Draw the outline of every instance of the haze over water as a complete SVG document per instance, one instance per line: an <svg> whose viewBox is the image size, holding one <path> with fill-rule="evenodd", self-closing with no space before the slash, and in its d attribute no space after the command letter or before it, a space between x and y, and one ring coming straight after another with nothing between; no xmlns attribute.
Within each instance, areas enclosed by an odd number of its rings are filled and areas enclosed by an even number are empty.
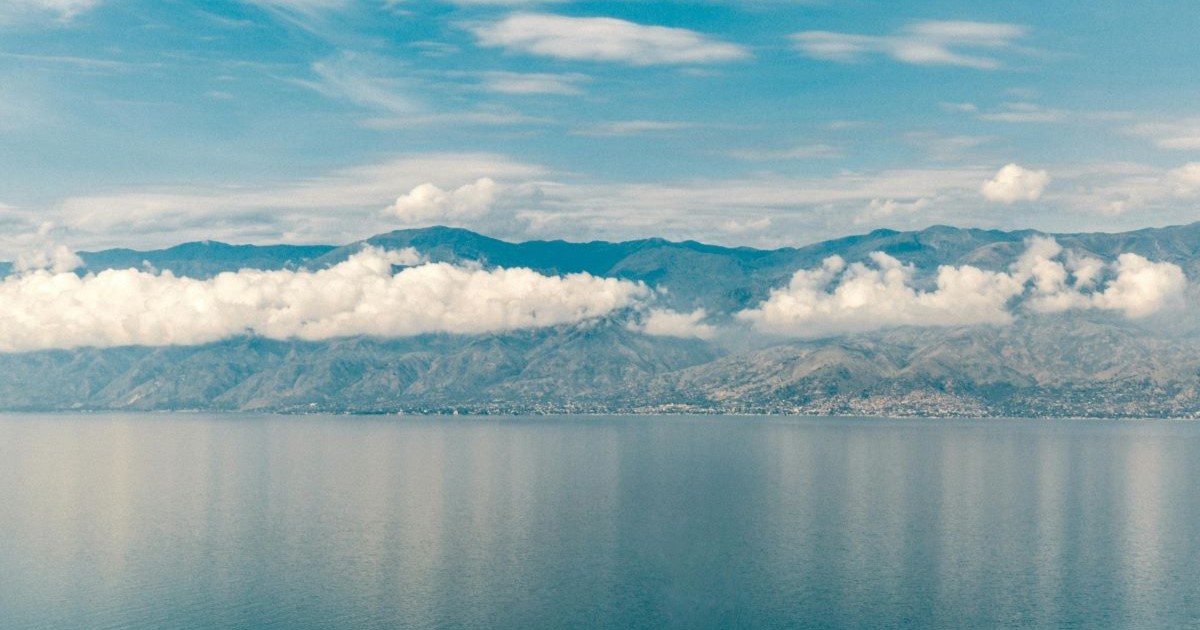
<svg viewBox="0 0 1200 630"><path fill-rule="evenodd" d="M0 628L737 627L1183 626L1200 623L1200 462L1200 424L1177 422L964 421L746 418L383 418L172 415L130 416L2 416L0 424Z"/></svg>

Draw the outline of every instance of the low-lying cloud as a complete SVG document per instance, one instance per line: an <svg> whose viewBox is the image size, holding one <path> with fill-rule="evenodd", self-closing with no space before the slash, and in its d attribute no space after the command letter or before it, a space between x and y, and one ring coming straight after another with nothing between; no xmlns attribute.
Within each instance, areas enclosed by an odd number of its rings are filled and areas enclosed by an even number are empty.
<svg viewBox="0 0 1200 630"><path fill-rule="evenodd" d="M1129 318L1141 318L1157 312L1181 297L1188 281L1179 265L1153 261L1132 253L1121 254L1113 263L1065 252L1053 238L1035 237L1028 240L1026 252L1005 272L989 271L972 266L939 266L931 289L917 288L916 268L882 252L871 253L869 262L848 263L839 256L828 257L820 268L797 271L787 286L773 290L767 300L736 315L761 332L801 337L870 331L899 326L954 326L1011 323L1016 308L1023 307L1034 312L1051 313L1077 309L1098 309L1118 312Z"/></svg>
<svg viewBox="0 0 1200 630"><path fill-rule="evenodd" d="M716 328L709 324L703 323L708 314L702 307L687 314L665 309L653 309L646 313L640 322L630 324L629 329L651 336L662 336L682 338L712 339L716 333Z"/></svg>
<svg viewBox="0 0 1200 630"><path fill-rule="evenodd" d="M420 264L413 249L391 252L368 248L339 264L319 271L250 270L222 273L207 281L135 269L111 270L85 275L44 269L15 274L0 281L0 352L89 347L188 345L205 343L246 334L278 339L294 338L315 340L358 335L398 337L432 333L479 334L573 323L606 315L646 297L650 291L640 283L581 274L546 276L525 268L480 269L440 263ZM414 265L395 271L394 265Z"/></svg>

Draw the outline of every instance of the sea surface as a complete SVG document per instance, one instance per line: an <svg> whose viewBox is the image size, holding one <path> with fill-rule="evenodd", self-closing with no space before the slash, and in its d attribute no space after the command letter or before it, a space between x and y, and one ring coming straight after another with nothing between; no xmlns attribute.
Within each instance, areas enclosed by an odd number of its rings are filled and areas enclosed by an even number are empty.
<svg viewBox="0 0 1200 630"><path fill-rule="evenodd" d="M1200 625L1200 423L1157 421L916 420L713 417L454 418L157 415L0 415L0 628L596 628L1179 627Z"/></svg>

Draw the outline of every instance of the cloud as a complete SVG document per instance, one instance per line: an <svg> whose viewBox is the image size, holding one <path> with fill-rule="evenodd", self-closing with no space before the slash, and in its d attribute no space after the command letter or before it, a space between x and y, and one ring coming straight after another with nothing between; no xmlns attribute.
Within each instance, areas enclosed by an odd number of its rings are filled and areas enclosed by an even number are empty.
<svg viewBox="0 0 1200 630"><path fill-rule="evenodd" d="M678 121L630 120L595 123L575 130L571 132L578 135L599 136L628 136L680 130L695 127L694 123Z"/></svg>
<svg viewBox="0 0 1200 630"><path fill-rule="evenodd" d="M1167 150L1200 150L1200 118L1186 118L1181 120L1171 121L1147 122L1137 124L1125 130L1130 134L1151 140L1157 147Z"/></svg>
<svg viewBox="0 0 1200 630"><path fill-rule="evenodd" d="M520 95L577 95L583 92L578 85L590 79L584 74L524 73L493 71L484 74L483 88L489 91L498 93Z"/></svg>
<svg viewBox="0 0 1200 630"><path fill-rule="evenodd" d="M300 84L330 98L345 100L363 107L396 113L412 113L420 110L419 104L410 96L403 82L397 79L377 76L378 61L352 52L344 52L337 56L313 63L311 67L317 81L295 81Z"/></svg>
<svg viewBox="0 0 1200 630"><path fill-rule="evenodd" d="M932 199L922 197L911 201L900 201L893 199L872 199L864 211L854 217L854 223L859 225L873 223L883 220L905 215L915 215L932 204Z"/></svg>
<svg viewBox="0 0 1200 630"><path fill-rule="evenodd" d="M1010 163L1001 168L994 177L986 181L980 188L981 194L990 201L1009 204L1019 201L1033 201L1039 199L1051 179L1046 170L1029 170L1014 163Z"/></svg>
<svg viewBox="0 0 1200 630"><path fill-rule="evenodd" d="M491 178L480 178L476 182L448 191L442 189L431 183L424 183L414 188L408 193L398 198L386 211L408 224L455 223L466 220L477 219L490 212L501 189Z"/></svg>
<svg viewBox="0 0 1200 630"><path fill-rule="evenodd" d="M737 317L762 332L799 336L817 336L834 333L861 332L903 325L938 326L1009 323L1012 317L1004 305L1022 291L1022 284L1006 274L981 270L973 267L940 266L936 278L936 290L921 291L912 287L915 268L881 252L871 254L872 267L860 262L847 264L840 256L828 257L820 268L796 271L787 287L772 291L769 298L755 308L739 312Z"/></svg>
<svg viewBox="0 0 1200 630"><path fill-rule="evenodd" d="M1091 309L1121 311L1127 318L1136 319L1151 315L1181 297L1187 283L1185 274L1179 266L1164 262L1154 262L1134 253L1121 253L1114 263L1107 264L1096 258L1069 254L1064 263L1057 260L1063 249L1053 238L1035 237L1029 240L1027 252L1013 265L1013 275L1033 285L1026 306L1036 312L1061 312L1074 309Z"/></svg>
<svg viewBox="0 0 1200 630"><path fill-rule="evenodd" d="M748 161L767 161L835 158L843 156L842 149L826 144L810 144L796 146L784 149L747 149L730 151L729 155L736 159Z"/></svg>
<svg viewBox="0 0 1200 630"><path fill-rule="evenodd" d="M75 240L84 239L88 247L128 246L132 234L142 237L141 244L170 245L186 239L274 240L301 241L347 241L394 228L394 222L378 211L395 201L398 193L431 181L471 182L481 178L508 179L527 179L545 175L545 168L489 153L429 153L398 156L376 164L367 164L284 183L231 185L187 190L145 190L64 199L55 220L72 228Z"/></svg>
<svg viewBox="0 0 1200 630"><path fill-rule="evenodd" d="M1181 297L1187 284L1182 269L1171 263L1153 262L1133 253L1123 253L1112 263L1068 253L1063 259L1063 250L1053 238L1035 237L1027 241L1027 251L1005 272L987 271L971 266L940 266L936 272L934 289L918 289L915 268L879 251L870 255L871 263L847 263L839 256L828 257L820 268L797 271L787 286L773 290L767 300L736 315L761 332L803 337L878 330L898 326L957 326L1011 323L1014 316L1009 304L1023 299L1023 307L1035 312L1050 313L1078 309L1114 310L1131 319L1152 315Z"/></svg>
<svg viewBox="0 0 1200 630"><path fill-rule="evenodd" d="M109 270L83 276L42 270L9 276L0 282L0 351L13 352L57 348L200 344L245 334L271 338L317 340L356 335L399 337L431 333L478 334L574 323L598 317L632 305L650 293L642 284L582 274L549 277L524 268L484 270L443 264L420 264L413 249L389 252L369 247L334 267L317 271L275 271L243 270L201 280L135 269ZM393 265L415 265L395 271Z"/></svg>
<svg viewBox="0 0 1200 630"><path fill-rule="evenodd" d="M762 217L758 218L748 218L744 220L740 220L730 219L722 222L721 227L723 231L736 234L740 234L765 230L771 227L773 221L768 217Z"/></svg>
<svg viewBox="0 0 1200 630"><path fill-rule="evenodd" d="M685 338L712 339L716 331L714 326L702 323L707 315L706 310L701 308L689 313L681 313L664 309L653 309L644 315L639 323L631 323L628 329L652 336L663 336Z"/></svg>
<svg viewBox="0 0 1200 630"><path fill-rule="evenodd" d="M19 249L13 264L13 270L18 273L44 269L57 273L69 272L84 266L82 259L69 247L59 242L56 237L64 231L51 221L43 221L34 232L19 233L14 239ZM0 203L0 210L12 209Z"/></svg>
<svg viewBox="0 0 1200 630"><path fill-rule="evenodd" d="M1191 162L1168 172L1167 179L1177 196L1186 197L1192 196L1200 192L1200 162Z"/></svg>
<svg viewBox="0 0 1200 630"><path fill-rule="evenodd" d="M907 143L924 151L931 159L948 162L962 160L962 156L996 139L990 136L956 135L944 135L932 132L924 132L918 131L904 134L902 139Z"/></svg>
<svg viewBox="0 0 1200 630"><path fill-rule="evenodd" d="M494 127L542 124L549 122L547 119L529 116L506 110L477 110L473 111L422 113L406 115L368 118L363 121L363 126L372 129L402 129L419 127L482 126Z"/></svg>
<svg viewBox="0 0 1200 630"><path fill-rule="evenodd" d="M793 34L791 38L796 48L810 57L844 63L861 61L873 55L884 55L904 63L922 65L947 65L989 70L1001 67L1001 62L993 56L962 53L960 49L996 51L1014 49L1016 41L1025 35L1026 27L1012 24L959 21L918 21L891 35L879 36L823 31L806 31Z"/></svg>
<svg viewBox="0 0 1200 630"><path fill-rule="evenodd" d="M1063 110L1047 108L1037 104L1024 102L1004 103L999 111L988 112L979 115L979 119L992 122L1021 123L1054 123L1061 122L1066 119L1070 113Z"/></svg>
<svg viewBox="0 0 1200 630"><path fill-rule="evenodd" d="M0 23L30 17L36 15L52 15L63 21L67 21L80 14L95 8L101 4L101 0L5 0L0 6Z"/></svg>
<svg viewBox="0 0 1200 630"><path fill-rule="evenodd" d="M662 64L702 64L740 60L751 56L742 46L715 40L703 34L686 29L644 25L614 18L598 17L573 17L534 13L516 13L496 22L470 27L481 45L534 55L574 60L618 62L638 66Z"/></svg>

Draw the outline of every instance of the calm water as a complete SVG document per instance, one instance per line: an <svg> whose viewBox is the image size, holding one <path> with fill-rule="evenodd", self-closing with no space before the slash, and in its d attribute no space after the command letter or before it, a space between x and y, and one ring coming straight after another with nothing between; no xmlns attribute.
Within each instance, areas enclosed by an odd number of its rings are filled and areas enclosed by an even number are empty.
<svg viewBox="0 0 1200 630"><path fill-rule="evenodd" d="M792 627L1181 626L1200 622L1200 424L1168 422L922 421L712 418L387 419L158 415L154 416L0 416L0 626L5 628Z"/></svg>

